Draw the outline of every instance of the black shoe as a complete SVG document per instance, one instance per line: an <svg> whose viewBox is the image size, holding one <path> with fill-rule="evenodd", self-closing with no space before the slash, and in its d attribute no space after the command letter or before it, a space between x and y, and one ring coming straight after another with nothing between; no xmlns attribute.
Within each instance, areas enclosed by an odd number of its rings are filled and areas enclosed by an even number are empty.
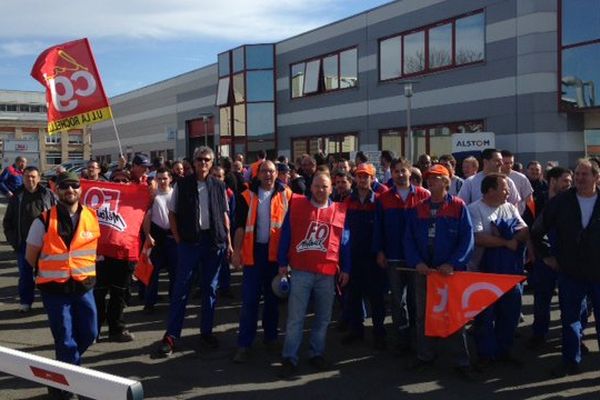
<svg viewBox="0 0 600 400"><path fill-rule="evenodd" d="M387 347L385 336L374 336L373 339L373 346L375 350L382 351L386 349Z"/></svg>
<svg viewBox="0 0 600 400"><path fill-rule="evenodd" d="M433 368L435 360L422 360L417 358L409 367L410 372L411 371L418 372L418 373L425 372Z"/></svg>
<svg viewBox="0 0 600 400"><path fill-rule="evenodd" d="M63 400L69 400L78 399L78 396L75 394L67 391L52 387L48 387L48 394L50 399Z"/></svg>
<svg viewBox="0 0 600 400"><path fill-rule="evenodd" d="M284 359L282 363L282 367L280 369L278 373L278 377L282 379L289 379L296 375L297 369L296 365L294 365L290 359Z"/></svg>
<svg viewBox="0 0 600 400"><path fill-rule="evenodd" d="M155 313L156 310L155 305L145 305L143 309L144 314L150 315Z"/></svg>
<svg viewBox="0 0 600 400"><path fill-rule="evenodd" d="M481 377L476 369L470 366L463 366L459 367L456 367L455 370L461 379L467 382L477 382L481 381Z"/></svg>
<svg viewBox="0 0 600 400"><path fill-rule="evenodd" d="M125 330L121 332L121 333L113 335L109 335L109 341L112 342L124 343L129 342L135 340L135 336L127 330Z"/></svg>
<svg viewBox="0 0 600 400"><path fill-rule="evenodd" d="M364 341L364 335L356 332L350 331L342 337L341 342L342 345L350 345L360 341Z"/></svg>
<svg viewBox="0 0 600 400"><path fill-rule="evenodd" d="M318 356L311 357L309 360L309 364L314 368L319 371L324 371L328 369L329 368L329 364L325 359L323 356L318 355Z"/></svg>
<svg viewBox="0 0 600 400"><path fill-rule="evenodd" d="M172 355L174 351L174 337L173 337L169 335L165 335L162 340L160 347L158 349L158 354L163 357L168 357Z"/></svg>
<svg viewBox="0 0 600 400"><path fill-rule="evenodd" d="M550 371L553 378L561 378L566 376L575 375L581 373L581 371L578 364L574 364L570 363L570 364L561 363Z"/></svg>
<svg viewBox="0 0 600 400"><path fill-rule="evenodd" d="M521 368L524 366L524 362L520 359L515 357L510 354L506 354L501 356L497 357L496 361L500 363L505 365L510 366L517 368Z"/></svg>
<svg viewBox="0 0 600 400"><path fill-rule="evenodd" d="M544 336L539 336L535 335L530 337L526 345L527 348L533 350L537 350L544 346L546 342L546 340Z"/></svg>
<svg viewBox="0 0 600 400"><path fill-rule="evenodd" d="M200 339L201 345L211 349L217 349L219 346L219 342L215 335L211 334L201 334Z"/></svg>

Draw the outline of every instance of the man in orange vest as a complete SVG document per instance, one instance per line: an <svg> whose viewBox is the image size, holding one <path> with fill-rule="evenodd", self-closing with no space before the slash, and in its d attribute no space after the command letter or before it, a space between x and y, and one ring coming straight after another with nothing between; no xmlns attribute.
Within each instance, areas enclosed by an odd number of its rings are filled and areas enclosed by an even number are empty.
<svg viewBox="0 0 600 400"><path fill-rule="evenodd" d="M290 189L276 180L277 171L273 162L267 160L261 164L258 173L258 180L239 196L238 205L236 212L236 228L232 263L237 269L243 265L242 297L238 342L238 349L233 362L242 363L248 360L249 350L256 335L259 301L262 292L264 300L264 308L262 322L264 333L264 343L269 348L276 346L278 321L278 300L271 288L271 282L278 273L277 255L282 225L292 193Z"/></svg>
<svg viewBox="0 0 600 400"><path fill-rule="evenodd" d="M332 192L331 178L328 172L316 171L311 186L311 198L298 195L292 197L290 209L284 221L280 241L278 259L281 274L287 274L288 264L292 270L291 287L288 306L288 316L283 354L283 364L280 374L280 378L289 378L295 374L298 362L298 351L302 341L304 321L309 300L312 296L314 303L314 316L310 340L310 364L317 370L327 369L324 353L327 328L330 322L335 292L335 276L340 266L339 282L342 287L348 283L350 268L350 233L345 225L346 211L346 203L333 203L329 198Z"/></svg>
<svg viewBox="0 0 600 400"><path fill-rule="evenodd" d="M54 340L57 360L77 365L81 364L81 356L97 337L97 313L92 289L95 283L96 271L95 267L97 246L100 230L95 211L79 204L81 193L79 177L73 172L66 172L58 176L56 185L59 203L44 213L32 223L27 239L26 260L37 270L36 283L40 290ZM50 394L55 398L72 398L73 394L50 388Z"/></svg>

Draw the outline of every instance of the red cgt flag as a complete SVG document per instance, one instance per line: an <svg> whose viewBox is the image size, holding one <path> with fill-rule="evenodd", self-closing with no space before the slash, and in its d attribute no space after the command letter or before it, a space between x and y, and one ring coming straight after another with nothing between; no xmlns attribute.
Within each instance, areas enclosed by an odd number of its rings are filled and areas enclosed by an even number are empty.
<svg viewBox="0 0 600 400"><path fill-rule="evenodd" d="M31 76L45 86L48 112L48 132L51 134L59 131L79 128L113 118L110 106L102 85L100 77L88 40L84 38L51 47L40 54L32 68Z"/></svg>
<svg viewBox="0 0 600 400"><path fill-rule="evenodd" d="M120 260L137 261L140 253L140 230L144 216L150 204L150 196L148 192L148 186L143 185L93 181L82 179L81 184L82 188L81 203L96 210L101 230L101 234L98 246L98 254Z"/></svg>
<svg viewBox="0 0 600 400"><path fill-rule="evenodd" d="M477 315L496 301L503 295L525 279L525 276L472 272L456 272L450 276L437 272L433 272L427 276L427 287L425 335L433 337L447 337L456 332Z"/></svg>

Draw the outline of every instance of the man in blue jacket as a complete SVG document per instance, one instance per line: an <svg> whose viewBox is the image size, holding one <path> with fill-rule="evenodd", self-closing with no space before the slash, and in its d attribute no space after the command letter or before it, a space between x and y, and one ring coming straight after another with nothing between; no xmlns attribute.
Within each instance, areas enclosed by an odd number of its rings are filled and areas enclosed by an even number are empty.
<svg viewBox="0 0 600 400"><path fill-rule="evenodd" d="M379 266L387 271L392 298L392 319L397 341L396 351L403 354L410 347L414 326L415 309L414 308L413 273L399 270L398 269L406 266L403 245L403 241L408 211L420 201L430 196L429 192L421 187L416 187L410 184L411 166L407 159L399 158L392 161L391 167L392 173L393 187L380 195L376 202L376 210L373 235L373 250L377 254L376 259Z"/></svg>
<svg viewBox="0 0 600 400"><path fill-rule="evenodd" d="M429 168L424 175L432 197L420 202L409 214L404 242L405 255L408 266L416 269L415 282L416 314L417 361L414 367L418 369L424 369L431 366L435 359L434 339L425 336L425 320L427 289L427 275L435 270L450 276L455 271L464 271L474 249L473 226L466 206L460 198L447 194L451 182L449 171L443 166L438 164ZM444 345L450 348L455 358L457 372L465 379L473 379L464 328L444 340Z"/></svg>
<svg viewBox="0 0 600 400"><path fill-rule="evenodd" d="M7 196L9 199L13 196L15 192L23 186L23 173L25 168L27 164L26 158L21 156L17 156L14 164L5 168L0 175L0 192Z"/></svg>

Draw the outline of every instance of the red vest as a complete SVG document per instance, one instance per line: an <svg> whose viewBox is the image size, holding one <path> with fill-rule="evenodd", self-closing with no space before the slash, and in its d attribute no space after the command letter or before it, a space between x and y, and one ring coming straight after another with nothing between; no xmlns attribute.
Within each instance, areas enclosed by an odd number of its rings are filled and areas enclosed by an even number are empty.
<svg viewBox="0 0 600 400"><path fill-rule="evenodd" d="M329 207L321 209L314 206L309 199L303 196L294 195L291 204L290 211L291 239L289 254L289 264L294 269L326 275L335 275L338 270L340 247L346 215L346 205L342 203L332 203Z"/></svg>

